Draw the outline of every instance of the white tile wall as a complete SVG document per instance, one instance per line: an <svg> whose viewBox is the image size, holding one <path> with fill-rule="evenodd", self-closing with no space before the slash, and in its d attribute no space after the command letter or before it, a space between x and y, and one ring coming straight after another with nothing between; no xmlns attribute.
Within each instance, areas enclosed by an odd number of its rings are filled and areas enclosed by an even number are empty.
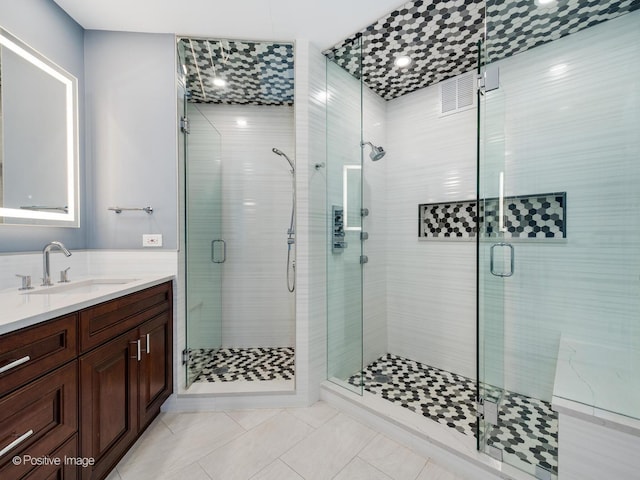
<svg viewBox="0 0 640 480"><path fill-rule="evenodd" d="M326 378L327 367L326 348L327 343L326 304L327 281L326 274L326 164L327 160L326 127L326 84L325 59L319 47L305 42L296 42L298 77L307 76L308 91L304 92L304 84L297 84L296 98L309 98L308 102L299 101L296 105L296 149L298 153L297 225L299 242L297 248L297 291L296 298L297 338L307 338L307 351L297 348L297 384L302 387L301 378L308 382L307 388L310 399L319 399L320 382ZM308 366L308 373L300 378L303 363ZM325 166L315 169L317 163ZM305 113L307 121L304 125Z"/></svg>
<svg viewBox="0 0 640 480"><path fill-rule="evenodd" d="M476 195L476 112L472 110L440 117L440 88L436 85L388 102L387 106L388 154L382 161L387 162L386 190L387 202L387 307L389 352L468 377L475 377L475 242L426 240L418 238L418 204L473 199Z"/></svg>
<svg viewBox="0 0 640 480"><path fill-rule="evenodd" d="M393 237L389 229L387 192L385 188L388 170L394 168L388 155L375 162L369 158L370 146L364 148L363 163L363 207L368 208L370 214L363 218L363 231L369 233L369 239L364 242L363 251L370 261L363 268L363 337L364 341L363 360L365 366L386 353L387 353L387 268L389 257L388 243ZM387 149L387 103L366 87L363 92L363 139L383 148Z"/></svg>
<svg viewBox="0 0 640 480"><path fill-rule="evenodd" d="M294 295L288 292L286 284L287 236L291 213L292 187L289 162L270 151L274 146L295 160L293 107L286 107L210 105L202 104L196 107L220 132L222 139L222 233L227 245L227 256L223 268L222 296L223 301L222 341L224 346L238 347L261 346L290 346L294 344ZM236 122L241 119L248 123L241 128Z"/></svg>

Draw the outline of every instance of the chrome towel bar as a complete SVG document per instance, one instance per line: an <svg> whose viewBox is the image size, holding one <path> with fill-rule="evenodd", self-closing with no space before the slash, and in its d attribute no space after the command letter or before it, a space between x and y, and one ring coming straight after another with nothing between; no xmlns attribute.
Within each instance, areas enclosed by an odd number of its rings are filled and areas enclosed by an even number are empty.
<svg viewBox="0 0 640 480"><path fill-rule="evenodd" d="M144 211L148 214L152 214L153 212L153 208L149 206L145 207L119 207L115 206L117 207L108 207L108 210L113 211L118 214L124 211Z"/></svg>

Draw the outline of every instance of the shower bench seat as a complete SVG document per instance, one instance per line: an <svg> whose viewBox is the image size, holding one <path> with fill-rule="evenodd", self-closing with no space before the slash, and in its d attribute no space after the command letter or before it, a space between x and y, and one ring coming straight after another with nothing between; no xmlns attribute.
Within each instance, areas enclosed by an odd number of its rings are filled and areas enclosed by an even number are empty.
<svg viewBox="0 0 640 480"><path fill-rule="evenodd" d="M583 342L562 337L560 341L552 402L552 407L558 414L558 453L560 478L592 480L607 478L635 478L640 469L640 377L637 370L640 365L640 352L615 348Z"/></svg>

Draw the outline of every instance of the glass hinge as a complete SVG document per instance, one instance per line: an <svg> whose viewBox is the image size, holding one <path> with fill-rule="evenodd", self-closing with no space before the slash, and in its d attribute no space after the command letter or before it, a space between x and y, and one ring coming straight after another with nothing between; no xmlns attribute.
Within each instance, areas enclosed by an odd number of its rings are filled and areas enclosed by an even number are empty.
<svg viewBox="0 0 640 480"><path fill-rule="evenodd" d="M186 349L182 351L182 364L185 365L188 363L189 359L189 351Z"/></svg>
<svg viewBox="0 0 640 480"><path fill-rule="evenodd" d="M503 451L500 449L492 445L487 445L486 449L486 453L493 458L501 462L503 461Z"/></svg>
<svg viewBox="0 0 640 480"><path fill-rule="evenodd" d="M190 133L190 124L189 120L186 116L182 116L180 119L180 128L183 133L188 134Z"/></svg>
<svg viewBox="0 0 640 480"><path fill-rule="evenodd" d="M540 465L536 465L534 474L536 479L541 480L552 480L552 472L544 467Z"/></svg>

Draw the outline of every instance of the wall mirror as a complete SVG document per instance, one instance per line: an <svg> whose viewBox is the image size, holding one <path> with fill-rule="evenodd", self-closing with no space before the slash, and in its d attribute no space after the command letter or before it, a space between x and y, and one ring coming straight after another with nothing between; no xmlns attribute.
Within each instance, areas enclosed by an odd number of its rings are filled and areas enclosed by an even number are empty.
<svg viewBox="0 0 640 480"><path fill-rule="evenodd" d="M0 27L0 225L37 225L79 227L78 202L78 130L77 79L66 71L5 30Z"/></svg>

